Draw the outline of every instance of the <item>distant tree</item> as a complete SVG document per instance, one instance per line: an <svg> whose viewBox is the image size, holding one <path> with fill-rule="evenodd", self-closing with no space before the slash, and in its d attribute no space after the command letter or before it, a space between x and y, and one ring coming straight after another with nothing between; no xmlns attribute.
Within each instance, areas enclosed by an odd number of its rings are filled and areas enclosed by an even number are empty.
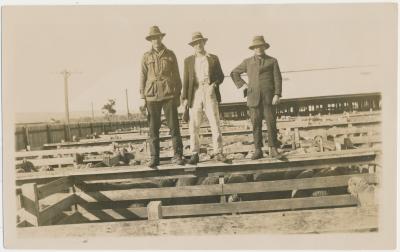
<svg viewBox="0 0 400 252"><path fill-rule="evenodd" d="M52 123L60 123L60 120L57 120L53 118L51 118L50 121Z"/></svg>
<svg viewBox="0 0 400 252"><path fill-rule="evenodd" d="M109 99L107 103L102 107L102 112L109 121L116 113L116 109L114 107L116 103L114 99Z"/></svg>

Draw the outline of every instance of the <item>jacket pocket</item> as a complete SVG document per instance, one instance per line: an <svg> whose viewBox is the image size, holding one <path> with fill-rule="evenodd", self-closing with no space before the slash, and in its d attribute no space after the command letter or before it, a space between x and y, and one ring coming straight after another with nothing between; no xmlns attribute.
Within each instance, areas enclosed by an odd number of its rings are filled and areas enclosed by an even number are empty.
<svg viewBox="0 0 400 252"><path fill-rule="evenodd" d="M169 57L164 57L160 59L161 65L162 73L167 73L171 71L172 69L172 67L173 59Z"/></svg>
<svg viewBox="0 0 400 252"><path fill-rule="evenodd" d="M150 66L155 63L154 59L152 57L148 57L146 61L146 63L149 67Z"/></svg>
<svg viewBox="0 0 400 252"><path fill-rule="evenodd" d="M151 82L147 82L145 87L145 91L144 93L146 97L153 97L155 96L154 83L155 85L154 81L149 81Z"/></svg>
<svg viewBox="0 0 400 252"><path fill-rule="evenodd" d="M216 98L216 91L213 85L208 85L207 88L207 92L210 97L215 98Z"/></svg>
<svg viewBox="0 0 400 252"><path fill-rule="evenodd" d="M168 96L174 95L174 87L172 82L168 79L164 79L159 81L158 82L159 90L161 90L161 96L165 97Z"/></svg>

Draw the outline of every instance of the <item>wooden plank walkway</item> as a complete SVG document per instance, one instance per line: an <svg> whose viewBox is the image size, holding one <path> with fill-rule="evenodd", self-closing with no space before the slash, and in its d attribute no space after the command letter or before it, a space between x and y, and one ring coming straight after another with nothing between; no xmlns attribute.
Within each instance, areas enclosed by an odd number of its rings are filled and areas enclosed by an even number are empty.
<svg viewBox="0 0 400 252"><path fill-rule="evenodd" d="M272 172L303 169L310 168L328 168L334 165L342 165L370 163L374 161L376 155L375 152L361 149L348 150L299 154L288 155L285 160L278 160L269 158L265 158L258 160L237 160L232 164L216 163L213 161L199 163L196 165L191 165L179 166L170 164L159 166L157 170L144 166L127 166L74 170L41 172L33 173L21 173L17 174L16 181L17 185L28 183L39 183L37 184L47 183L53 180L66 176L72 176L78 179L86 181L108 179L108 180L119 179L150 178L161 178L171 176L177 177L190 175L197 176L217 176L229 173L234 174L244 174L253 173L259 171L268 172Z"/></svg>
<svg viewBox="0 0 400 252"><path fill-rule="evenodd" d="M20 238L38 239L43 238L88 237L121 237L144 236L175 235L219 235L256 234L291 234L324 233L372 231L378 230L378 220L377 207L347 207L343 208L323 209L250 214L244 214L189 218L175 219L163 219L151 221L125 221L102 223L76 224L57 226L51 226L19 228L17 231Z"/></svg>

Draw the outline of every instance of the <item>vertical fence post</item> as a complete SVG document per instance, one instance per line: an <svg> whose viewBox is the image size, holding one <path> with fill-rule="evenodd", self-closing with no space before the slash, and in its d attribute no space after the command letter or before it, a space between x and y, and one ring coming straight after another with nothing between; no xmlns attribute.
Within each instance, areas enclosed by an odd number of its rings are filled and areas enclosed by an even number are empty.
<svg viewBox="0 0 400 252"><path fill-rule="evenodd" d="M65 142L68 142L69 140L69 128L68 130L69 126L66 124L64 124L64 136Z"/></svg>
<svg viewBox="0 0 400 252"><path fill-rule="evenodd" d="M220 203L226 203L226 199L225 195L222 195L220 198ZM222 185L222 189L223 187L224 181L224 177L222 176L220 177L219 178L219 184Z"/></svg>
<svg viewBox="0 0 400 252"><path fill-rule="evenodd" d="M300 129L296 128L294 130L294 139L296 148L299 148L300 146L300 141L299 130Z"/></svg>
<svg viewBox="0 0 400 252"><path fill-rule="evenodd" d="M157 220L162 219L162 205L161 201L151 201L147 206L147 210L148 220Z"/></svg>
<svg viewBox="0 0 400 252"><path fill-rule="evenodd" d="M30 146L29 137L29 131L28 127L23 127L24 141L25 148L26 150L30 148L27 146Z"/></svg>
<svg viewBox="0 0 400 252"><path fill-rule="evenodd" d="M102 130L102 131L105 135L105 126L104 122L101 122Z"/></svg>
<svg viewBox="0 0 400 252"><path fill-rule="evenodd" d="M296 148L296 142L295 135L295 131L290 128L289 127L288 132L289 132L292 143L292 150L295 150Z"/></svg>
<svg viewBox="0 0 400 252"><path fill-rule="evenodd" d="M22 196L23 216L24 214L23 219L34 226L38 226L40 225L39 214L39 198L37 188L37 184L35 183L28 183L21 186Z"/></svg>
<svg viewBox="0 0 400 252"><path fill-rule="evenodd" d="M79 122L77 123L78 131L78 136L81 137L82 137L81 126Z"/></svg>
<svg viewBox="0 0 400 252"><path fill-rule="evenodd" d="M50 125L48 123L46 126L47 141L48 145L49 144L52 142L51 133Z"/></svg>
<svg viewBox="0 0 400 252"><path fill-rule="evenodd" d="M75 200L76 198L76 190L75 179L73 177L69 177L69 181L70 185L69 189L69 193L75 195ZM78 211L78 206L76 202L76 199L75 202L71 207L71 211L75 213L76 212Z"/></svg>
<svg viewBox="0 0 400 252"><path fill-rule="evenodd" d="M372 140L373 134L371 129L370 128L367 132L367 143L370 148L374 147L373 146L373 144Z"/></svg>

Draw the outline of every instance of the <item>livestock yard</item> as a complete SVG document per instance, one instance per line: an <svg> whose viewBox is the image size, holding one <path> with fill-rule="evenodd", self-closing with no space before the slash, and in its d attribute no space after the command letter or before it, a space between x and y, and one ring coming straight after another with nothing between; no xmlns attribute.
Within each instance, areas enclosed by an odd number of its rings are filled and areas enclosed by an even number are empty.
<svg viewBox="0 0 400 252"><path fill-rule="evenodd" d="M250 122L245 118L225 119L222 124L224 150L232 163L218 163L212 159L211 134L207 123L202 127L200 164L178 166L169 164L172 154L167 128L164 127L161 136L161 165L156 169L149 169L144 162L148 157L146 122L131 122L114 129L94 131L92 125L89 138L83 137L86 133L80 132L78 140L53 143L48 129L44 134L46 140L42 147L31 150L19 150L15 152L16 169L17 223L19 235L32 238L44 235L49 237L84 236L123 236L215 234L376 232L378 228L378 208L376 195L379 190L379 181L381 170L381 124L380 99L370 102L348 109L350 105L334 106L325 113L310 113L306 116L300 113L287 115L281 113L278 123L281 159L264 158L259 160L249 160L253 150L253 139ZM187 125L181 124L186 157L190 156ZM28 129L20 133L26 137L18 146L29 144ZM372 105L368 109L364 104ZM268 147L263 150L268 154Z"/></svg>

